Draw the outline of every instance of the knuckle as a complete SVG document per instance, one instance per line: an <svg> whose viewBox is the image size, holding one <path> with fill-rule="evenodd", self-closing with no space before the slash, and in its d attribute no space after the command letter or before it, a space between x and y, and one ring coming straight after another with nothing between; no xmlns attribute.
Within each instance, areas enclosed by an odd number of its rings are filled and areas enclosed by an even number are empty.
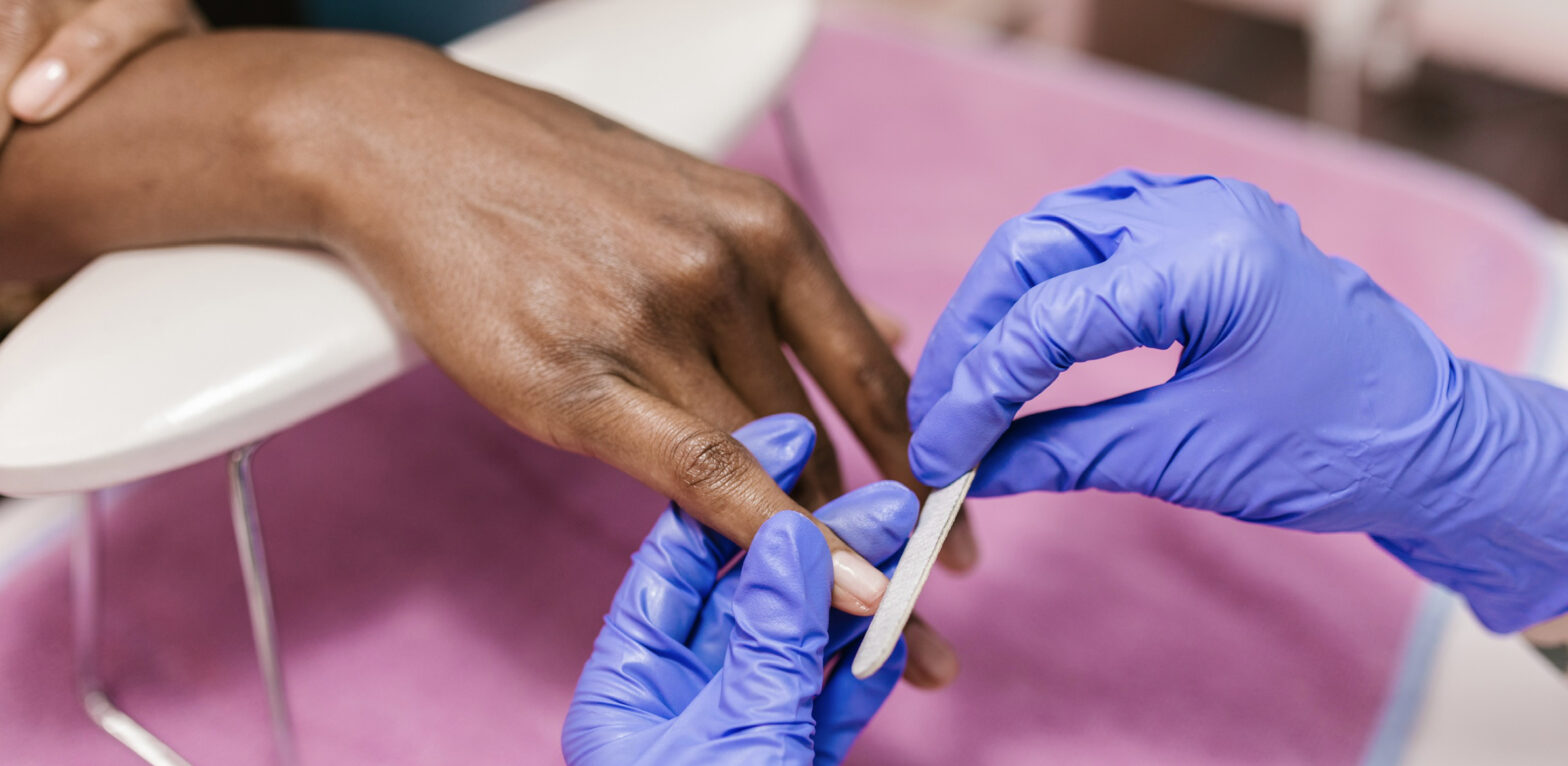
<svg viewBox="0 0 1568 766"><path fill-rule="evenodd" d="M610 432L617 415L612 405L618 382L623 381L607 358L586 344L562 342L521 355L515 363L497 366L494 380L488 381L485 390L514 392L516 398L506 397L511 404L502 408L515 416L506 418L527 430L537 430L554 446L578 452L594 453L596 445ZM532 422L537 428L524 427Z"/></svg>
<svg viewBox="0 0 1568 766"><path fill-rule="evenodd" d="M532 362L538 364L539 387L543 395L553 406L565 408L575 412L584 410L604 399L614 381L611 367L604 355L587 344L566 341L546 345Z"/></svg>
<svg viewBox="0 0 1568 766"><path fill-rule="evenodd" d="M620 327L623 334L630 333L648 340L668 340L672 324L698 318L705 322L716 316L730 316L745 302L749 293L747 268L719 237L703 234L681 236L665 248L669 254L657 277L642 282L636 290L624 323Z"/></svg>
<svg viewBox="0 0 1568 766"><path fill-rule="evenodd" d="M545 427L547 441L557 447L598 457L597 445L613 433L617 414L611 406L613 386L609 376L601 374L557 377L541 397L541 408L550 412L549 425Z"/></svg>
<svg viewBox="0 0 1568 766"><path fill-rule="evenodd" d="M738 282L739 266L730 249L716 238L707 236L689 238L679 246L677 256L672 263L672 277L678 285L698 295L707 294L716 288L729 287Z"/></svg>
<svg viewBox="0 0 1568 766"><path fill-rule="evenodd" d="M670 447L670 463L674 468L679 486L702 491L713 491L733 484L743 473L749 458L745 448L726 434L712 429L704 429L683 434L674 439Z"/></svg>
<svg viewBox="0 0 1568 766"><path fill-rule="evenodd" d="M906 408L904 404L908 388L907 378L894 361L890 367L888 362L863 356L853 361L853 380L865 399L869 423L884 437L895 435L907 435L909 428Z"/></svg>
<svg viewBox="0 0 1568 766"><path fill-rule="evenodd" d="M1275 210L1272 200L1266 205L1259 204L1259 196L1267 201L1267 196L1251 185L1216 177L1206 177L1214 183L1205 185L1214 198L1208 204L1212 214L1205 227L1207 250L1226 259L1233 257L1254 258L1267 252L1273 239L1271 217Z"/></svg>
<svg viewBox="0 0 1568 766"><path fill-rule="evenodd" d="M737 234L747 242L762 245L762 251L776 257L785 257L815 250L815 246L806 248L798 247L802 243L816 243L816 232L809 219L794 200L778 185L764 178L752 177L748 181L741 201L735 208Z"/></svg>
<svg viewBox="0 0 1568 766"><path fill-rule="evenodd" d="M765 178L754 177L751 181L749 190L750 208L748 212L753 225L769 230L790 227L793 223L797 207L788 194L777 184Z"/></svg>
<svg viewBox="0 0 1568 766"><path fill-rule="evenodd" d="M120 55L114 52L122 49L122 42L118 35L104 25L86 20L79 20L71 23L69 33L66 37L70 46L89 55Z"/></svg>

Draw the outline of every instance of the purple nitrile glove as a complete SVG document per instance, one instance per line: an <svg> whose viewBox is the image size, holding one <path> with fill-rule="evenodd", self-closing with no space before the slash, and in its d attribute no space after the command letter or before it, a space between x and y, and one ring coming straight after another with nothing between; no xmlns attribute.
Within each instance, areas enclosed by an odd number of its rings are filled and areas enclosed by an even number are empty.
<svg viewBox="0 0 1568 766"><path fill-rule="evenodd" d="M884 668L864 681L854 678L845 661L824 676L825 659L857 645L868 619L830 613L831 563L823 535L804 515L781 512L763 524L742 561L719 578L719 572L739 548L671 505L646 538L613 601L569 709L562 736L564 757L573 766L600 764L678 766L682 764L837 764L896 684L904 663L903 644ZM907 487L880 481L826 504L814 515L865 557L887 569L915 524L919 504ZM797 415L777 415L753 422L734 433L782 487L790 489L812 451L815 436L809 421Z"/></svg>
<svg viewBox="0 0 1568 766"><path fill-rule="evenodd" d="M1424 323L1349 261L1326 256L1302 234L1296 213L1253 185L1210 176L1170 177L1122 171L1093 185L1049 196L1030 212L1005 223L986 246L936 325L913 380L908 406L915 429L909 457L920 480L940 486L979 463L974 492L984 495L1093 488L1146 495L1259 523L1309 530L1365 532L1414 570L1463 594L1488 628L1512 631L1568 611L1568 392L1454 357ZM1058 409L1014 420L1017 411L1071 365L1137 347L1167 348L1177 342L1183 350L1176 373L1164 384L1096 404Z"/></svg>

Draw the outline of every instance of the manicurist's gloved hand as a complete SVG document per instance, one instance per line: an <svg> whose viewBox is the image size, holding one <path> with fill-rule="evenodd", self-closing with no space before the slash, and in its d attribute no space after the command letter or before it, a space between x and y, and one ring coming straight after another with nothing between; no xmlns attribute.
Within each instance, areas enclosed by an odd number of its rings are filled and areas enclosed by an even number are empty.
<svg viewBox="0 0 1568 766"><path fill-rule="evenodd" d="M855 679L844 661L824 678L824 659L857 644L868 620L830 611L831 563L824 536L803 514L781 511L762 525L740 565L718 574L739 548L672 505L659 519L641 547L619 589L577 687L563 730L563 752L573 766L588 764L837 764L897 682L904 660L903 643L887 666L866 681ZM886 567L915 524L919 505L910 490L890 481L859 489L825 505L816 516L865 557ZM733 434L786 490L798 479L812 450L815 435L808 421L795 415L778 415L751 423Z"/></svg>
<svg viewBox="0 0 1568 766"><path fill-rule="evenodd" d="M915 432L909 455L917 477L941 486L978 462L977 494L1093 488L1143 494L1249 521L1311 531L1364 531L1416 571L1463 594L1489 628L1511 631L1568 611L1568 392L1454 357L1425 324L1350 262L1326 256L1302 234L1296 213L1251 184L1211 177L1168 177L1121 171L1092 186L1051 195L1032 211L1003 225L980 255L933 331L913 382L909 405ZM1014 420L1017 411L1073 364L1141 346L1163 348L1177 342L1184 348L1175 376L1159 386L1088 406L1064 408Z"/></svg>

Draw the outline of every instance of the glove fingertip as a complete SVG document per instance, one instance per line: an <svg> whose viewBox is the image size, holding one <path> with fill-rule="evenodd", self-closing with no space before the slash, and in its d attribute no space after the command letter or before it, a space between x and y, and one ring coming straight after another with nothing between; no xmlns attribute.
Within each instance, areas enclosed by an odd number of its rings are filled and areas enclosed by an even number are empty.
<svg viewBox="0 0 1568 766"><path fill-rule="evenodd" d="M898 550L911 534L919 514L919 503L914 493L901 483L884 480L860 488L830 502L815 513L816 518L835 532L843 541L869 561L875 563L881 562Z"/></svg>
<svg viewBox="0 0 1568 766"><path fill-rule="evenodd" d="M968 469L955 467L959 464L949 456L945 445L937 444L936 430L928 423L913 434L908 450L910 467L917 480L929 487L941 487L953 482Z"/></svg>
<svg viewBox="0 0 1568 766"><path fill-rule="evenodd" d="M817 434L814 426L808 418L795 413L780 413L758 419L735 430L732 435L749 450L785 492L791 490L799 478L814 449Z"/></svg>
<svg viewBox="0 0 1568 766"><path fill-rule="evenodd" d="M824 536L811 520L799 512L787 510L776 513L761 526L743 562L737 604L745 600L747 593L760 588L774 593L789 593L813 603L817 600L827 601L831 578L830 553Z"/></svg>

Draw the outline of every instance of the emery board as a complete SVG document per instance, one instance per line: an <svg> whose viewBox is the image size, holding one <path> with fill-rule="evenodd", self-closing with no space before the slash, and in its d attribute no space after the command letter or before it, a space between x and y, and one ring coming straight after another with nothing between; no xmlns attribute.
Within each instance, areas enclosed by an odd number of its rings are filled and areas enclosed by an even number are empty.
<svg viewBox="0 0 1568 766"><path fill-rule="evenodd" d="M856 678L865 679L880 669L891 655L914 608L915 603L935 564L943 543L954 523L975 475L972 468L950 484L936 490L929 495L910 538L852 664L851 671Z"/></svg>

